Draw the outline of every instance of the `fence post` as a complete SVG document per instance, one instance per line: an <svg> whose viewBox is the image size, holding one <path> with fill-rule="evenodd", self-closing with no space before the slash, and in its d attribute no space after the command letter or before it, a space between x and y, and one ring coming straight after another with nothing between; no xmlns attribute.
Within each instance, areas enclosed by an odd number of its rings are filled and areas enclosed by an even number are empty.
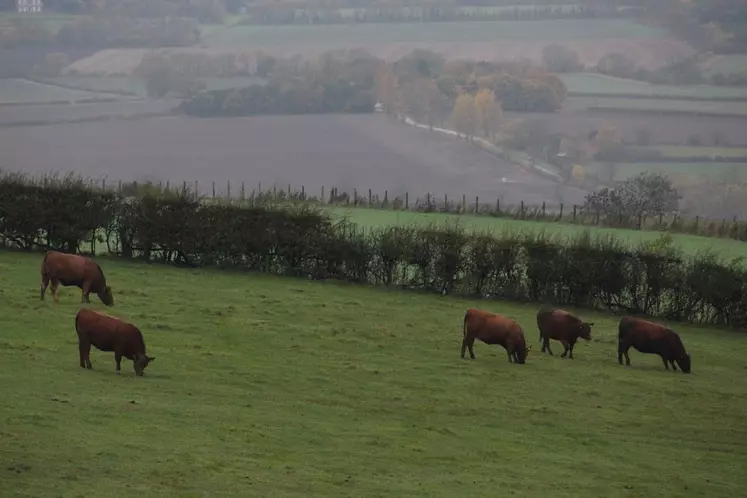
<svg viewBox="0 0 747 498"><path fill-rule="evenodd" d="M699 230L699 216L696 215L695 222L695 232L697 233Z"/></svg>
<svg viewBox="0 0 747 498"><path fill-rule="evenodd" d="M546 215L546 203L547 202L543 201L542 206L542 217L544 218Z"/></svg>
<svg viewBox="0 0 747 498"><path fill-rule="evenodd" d="M475 213L478 214L479 212L479 196L476 196L475 203Z"/></svg>
<svg viewBox="0 0 747 498"><path fill-rule="evenodd" d="M385 190L384 201L384 205L385 207L388 206L388 190Z"/></svg>
<svg viewBox="0 0 747 498"><path fill-rule="evenodd" d="M199 193L198 195L199 189L199 184L197 180L195 180L194 185L194 197L196 201L199 199Z"/></svg>
<svg viewBox="0 0 747 498"><path fill-rule="evenodd" d="M273 195L272 199L273 201L277 200L277 192L276 187L273 183Z"/></svg>
<svg viewBox="0 0 747 498"><path fill-rule="evenodd" d="M168 180L167 179L166 184L165 191L168 192L170 192L170 181Z"/></svg>
<svg viewBox="0 0 747 498"><path fill-rule="evenodd" d="M405 210L409 210L409 192L406 192L405 195Z"/></svg>
<svg viewBox="0 0 747 498"><path fill-rule="evenodd" d="M372 194L371 189L368 189L368 203L369 207L372 207Z"/></svg>
<svg viewBox="0 0 747 498"><path fill-rule="evenodd" d="M305 187L306 186L302 185L301 190L301 200L305 200Z"/></svg>
<svg viewBox="0 0 747 498"><path fill-rule="evenodd" d="M573 207L573 219L574 223L576 221L577 209L577 205L574 204Z"/></svg>
<svg viewBox="0 0 747 498"><path fill-rule="evenodd" d="M104 179L106 178L102 179L102 190L106 191L106 179Z"/></svg>
<svg viewBox="0 0 747 498"><path fill-rule="evenodd" d="M93 179L91 179L93 178L89 179L89 190L93 190Z"/></svg>
<svg viewBox="0 0 747 498"><path fill-rule="evenodd" d="M525 209L524 202L522 199L520 203L520 208L519 219L524 219L524 211Z"/></svg>
<svg viewBox="0 0 747 498"><path fill-rule="evenodd" d="M430 211L431 205L431 196L429 192L427 193L426 202L427 210Z"/></svg>
<svg viewBox="0 0 747 498"><path fill-rule="evenodd" d="M356 206L358 205L358 201L357 188L354 188L353 195L354 199L353 200L354 206Z"/></svg>
<svg viewBox="0 0 747 498"><path fill-rule="evenodd" d="M245 199L245 185L244 181L242 181L241 186L241 192L240 197L241 195L241 200L244 201Z"/></svg>
<svg viewBox="0 0 747 498"><path fill-rule="evenodd" d="M562 220L563 218L563 216L564 206L562 202L560 205L560 211L559 218L557 219Z"/></svg>
<svg viewBox="0 0 747 498"><path fill-rule="evenodd" d="M289 200L291 197L291 186L292 185L288 184L287 195Z"/></svg>
<svg viewBox="0 0 747 498"><path fill-rule="evenodd" d="M120 179L118 182L118 193L121 194L122 192L122 183Z"/></svg>
<svg viewBox="0 0 747 498"><path fill-rule="evenodd" d="M212 185L212 196L214 200L215 198L215 183L213 180Z"/></svg>
<svg viewBox="0 0 747 498"><path fill-rule="evenodd" d="M326 204L325 193L325 189L323 185L321 188L321 202L322 204Z"/></svg>
<svg viewBox="0 0 747 498"><path fill-rule="evenodd" d="M183 192L182 190L183 195L186 195L186 191L187 183L186 181L183 181Z"/></svg>
<svg viewBox="0 0 747 498"><path fill-rule="evenodd" d="M230 201L231 195L230 180L228 180L227 183L227 196Z"/></svg>
<svg viewBox="0 0 747 498"><path fill-rule="evenodd" d="M496 214L500 214L500 200L498 197L496 200Z"/></svg>

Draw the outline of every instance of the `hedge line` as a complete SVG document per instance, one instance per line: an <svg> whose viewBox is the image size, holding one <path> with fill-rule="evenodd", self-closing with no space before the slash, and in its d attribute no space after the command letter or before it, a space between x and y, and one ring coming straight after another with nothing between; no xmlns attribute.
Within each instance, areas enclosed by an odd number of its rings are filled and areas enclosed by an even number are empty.
<svg viewBox="0 0 747 498"><path fill-rule="evenodd" d="M317 278L330 278L480 298L552 303L661 317L671 320L744 327L747 323L747 271L738 260L726 264L710 254L683 256L665 238L631 249L614 237L591 238L588 233L565 243L539 234L523 235L507 232L498 235L466 232L457 227L388 227L365 232L351 223L334 220L306 205L281 208L264 206L240 207L229 204L208 204L197 202L189 191L178 194L154 191L130 197L91 190L83 183L67 179L42 186L29 184L19 177L0 178L0 241L3 246L34 250L48 247L77 253L91 243L106 243L109 252L124 258L139 258L192 266L213 266Z"/></svg>

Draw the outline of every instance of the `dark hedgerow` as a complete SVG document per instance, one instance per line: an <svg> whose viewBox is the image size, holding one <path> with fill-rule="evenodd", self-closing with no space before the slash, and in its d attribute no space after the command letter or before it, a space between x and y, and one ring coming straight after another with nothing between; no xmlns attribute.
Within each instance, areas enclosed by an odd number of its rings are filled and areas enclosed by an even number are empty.
<svg viewBox="0 0 747 498"><path fill-rule="evenodd" d="M186 190L177 193L152 189L129 190L126 195L93 190L80 180L48 178L42 185L15 174L0 176L0 246L25 250L57 249L69 252L103 251L95 242L105 242L106 251L126 259L136 258L194 267L209 266L317 278L332 278L364 283L407 287L428 292L494 299L508 299L634 313L680 321L724 325L739 328L747 327L747 271L740 258L728 263L707 252L688 257L676 250L669 235L632 248L613 236L592 237L588 231L570 240L557 240L540 233L469 233L458 226L388 227L366 231L346 220L334 221L329 215L309 205L283 206L202 202Z"/></svg>

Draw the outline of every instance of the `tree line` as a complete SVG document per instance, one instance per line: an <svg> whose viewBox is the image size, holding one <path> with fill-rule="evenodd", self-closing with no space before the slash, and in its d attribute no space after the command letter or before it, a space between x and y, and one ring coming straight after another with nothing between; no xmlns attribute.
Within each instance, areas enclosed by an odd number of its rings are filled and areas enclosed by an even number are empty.
<svg viewBox="0 0 747 498"><path fill-rule="evenodd" d="M187 114L200 116L243 115L267 113L342 112L372 112L377 101L382 104L385 112L396 115L409 115L433 124L453 117L458 130L470 136L479 132L487 137L497 131L501 111L551 112L560 108L568 90L558 77L529 63L499 63L458 60L447 61L443 56L427 50L416 50L394 62L386 62L360 50L326 52L315 61L293 65L279 59L264 57L256 69L268 80L243 89L199 92L186 101L182 107ZM170 62L165 60L153 67L163 73ZM185 74L175 67L171 74Z"/></svg>
<svg viewBox="0 0 747 498"><path fill-rule="evenodd" d="M747 325L747 271L738 259L728 263L707 252L693 257L680 253L666 237L631 248L615 237L592 238L587 232L564 242L535 233L527 235L506 232L498 234L468 232L457 226L396 226L364 231L352 223L332 220L330 216L307 205L282 207L257 205L250 207L199 202L191 192L171 193L155 191L126 195L89 189L84 182L70 178L34 184L19 176L7 175L0 179L0 242L7 248L34 250L50 248L71 252L106 247L106 252L128 259L141 259L193 267L209 266L324 279L335 279L478 298L538 302L642 314L680 321L740 327Z"/></svg>

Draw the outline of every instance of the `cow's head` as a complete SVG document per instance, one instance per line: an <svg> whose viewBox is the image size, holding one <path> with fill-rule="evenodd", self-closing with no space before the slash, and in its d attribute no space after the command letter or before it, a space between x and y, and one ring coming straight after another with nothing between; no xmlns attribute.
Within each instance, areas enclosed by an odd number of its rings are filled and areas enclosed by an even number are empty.
<svg viewBox="0 0 747 498"><path fill-rule="evenodd" d="M691 373L691 358L689 354L685 353L682 358L676 360L677 363L681 369L684 373Z"/></svg>
<svg viewBox="0 0 747 498"><path fill-rule="evenodd" d="M105 289L97 294L100 300L107 306L114 306L114 300L111 287L106 285Z"/></svg>
<svg viewBox="0 0 747 498"><path fill-rule="evenodd" d="M594 322L584 322L579 325L579 336L584 339L588 341L592 341L591 330L592 326L593 328Z"/></svg>
<svg viewBox="0 0 747 498"><path fill-rule="evenodd" d="M136 375L143 376L144 370L148 365L151 362L156 358L154 357L149 357L145 354L140 353L136 353L135 358L133 361L133 364Z"/></svg>
<svg viewBox="0 0 747 498"><path fill-rule="evenodd" d="M516 352L516 361L520 364L524 364L526 363L526 359L528 355L532 348L532 347L531 343L529 346L520 347L515 350Z"/></svg>

